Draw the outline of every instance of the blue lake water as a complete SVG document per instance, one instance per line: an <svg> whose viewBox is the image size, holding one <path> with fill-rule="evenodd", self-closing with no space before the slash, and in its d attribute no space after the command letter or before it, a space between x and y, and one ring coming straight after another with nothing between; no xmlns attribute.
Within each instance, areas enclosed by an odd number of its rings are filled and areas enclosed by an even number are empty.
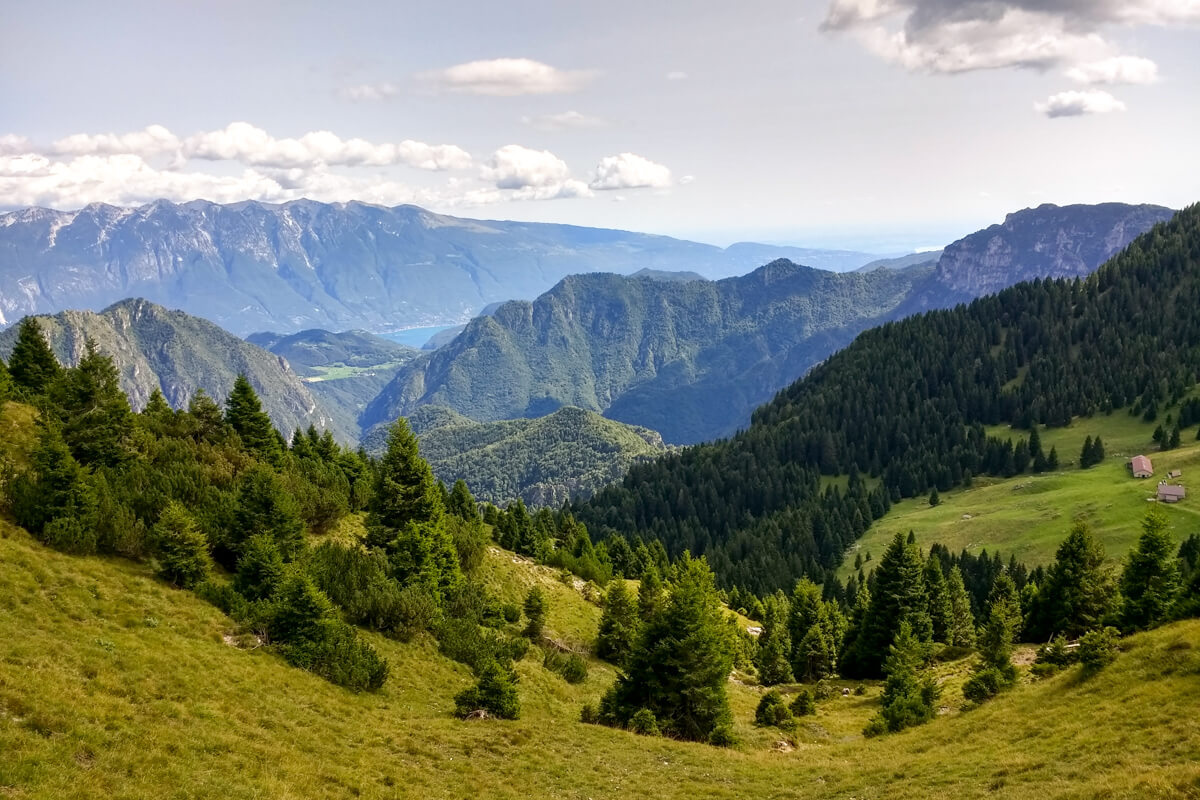
<svg viewBox="0 0 1200 800"><path fill-rule="evenodd" d="M438 326L413 328L391 333L380 334L383 338L416 348L420 348L433 336L449 328L458 327L454 325L442 325Z"/></svg>

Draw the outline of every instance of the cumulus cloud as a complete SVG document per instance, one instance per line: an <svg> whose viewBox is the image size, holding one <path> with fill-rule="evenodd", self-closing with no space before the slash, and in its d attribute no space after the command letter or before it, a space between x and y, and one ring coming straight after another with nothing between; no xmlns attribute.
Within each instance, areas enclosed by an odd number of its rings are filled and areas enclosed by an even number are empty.
<svg viewBox="0 0 1200 800"><path fill-rule="evenodd" d="M151 125L142 130L119 135L111 133L93 134L80 133L65 137L53 143L49 151L55 154L70 156L136 154L147 157L173 152L180 148L180 139L165 127L160 125Z"/></svg>
<svg viewBox="0 0 1200 800"><path fill-rule="evenodd" d="M1089 90L1085 91L1065 91L1053 95L1043 102L1035 103L1035 110L1051 118L1086 115L1087 114L1108 113L1127 110L1125 104L1107 92L1100 90Z"/></svg>
<svg viewBox="0 0 1200 800"><path fill-rule="evenodd" d="M15 154L25 153L32 150L32 143L25 137L12 134L0 135L0 156Z"/></svg>
<svg viewBox="0 0 1200 800"><path fill-rule="evenodd" d="M1066 74L1071 79L1081 83L1092 84L1152 84L1158 79L1158 67L1152 60L1131 56L1117 56L1097 61L1081 64L1068 70Z"/></svg>
<svg viewBox="0 0 1200 800"><path fill-rule="evenodd" d="M603 158L593 172L589 187L596 190L611 190L641 188L666 188L671 186L671 174L668 168L636 154L627 152Z"/></svg>
<svg viewBox="0 0 1200 800"><path fill-rule="evenodd" d="M604 120L598 117L583 114L574 110L559 113L534 116L525 116L521 118L523 123L540 130L549 131L598 127L605 124Z"/></svg>
<svg viewBox="0 0 1200 800"><path fill-rule="evenodd" d="M527 58L499 58L488 60L478 60L427 73L420 76L436 88L447 91L483 95L506 96L567 93L575 91L594 76L594 72L579 70L564 70Z"/></svg>
<svg viewBox="0 0 1200 800"><path fill-rule="evenodd" d="M547 199L590 196L591 192L586 184L572 177L567 163L549 151L532 149L513 144L499 148L481 168L480 178L494 184L496 190L510 190L510 199ZM475 196L480 202L493 202L488 199L490 190L480 190Z"/></svg>
<svg viewBox="0 0 1200 800"><path fill-rule="evenodd" d="M852 32L873 52L910 70L937 73L953 73L984 69L1015 68L1047 69L1057 66L1080 66L1112 55L1113 46L1101 35L1105 28L1116 25L1164 25L1200 21L1200 3L1196 0L833 0L822 26L823 30ZM1133 71L1144 76L1145 64Z"/></svg>

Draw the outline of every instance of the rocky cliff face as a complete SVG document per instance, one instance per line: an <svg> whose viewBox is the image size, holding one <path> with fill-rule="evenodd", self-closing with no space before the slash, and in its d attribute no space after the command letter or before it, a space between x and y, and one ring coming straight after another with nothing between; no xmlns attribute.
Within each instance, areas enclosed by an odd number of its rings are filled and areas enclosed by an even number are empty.
<svg viewBox="0 0 1200 800"><path fill-rule="evenodd" d="M1175 211L1159 206L1110 203L1097 205L1056 206L1048 204L1007 215L1004 222L970 235L948 246L938 262L934 278L950 299L968 299L995 292L1016 283L1040 277L1081 277L1089 274L1151 227L1172 217Z"/></svg>
<svg viewBox="0 0 1200 800"><path fill-rule="evenodd" d="M332 427L331 416L296 374L285 359L242 340L207 321L139 299L122 301L100 312L70 311L38 318L42 329L61 363L74 366L83 355L87 339L93 340L102 352L112 357L119 373L123 390L128 394L135 410L142 408L155 388L160 389L171 406L183 408L200 388L221 404L240 372L246 374L276 426L286 434L314 423L319 428ZM16 327L0 332L0 357L8 358L16 339ZM334 428L345 439L351 438Z"/></svg>

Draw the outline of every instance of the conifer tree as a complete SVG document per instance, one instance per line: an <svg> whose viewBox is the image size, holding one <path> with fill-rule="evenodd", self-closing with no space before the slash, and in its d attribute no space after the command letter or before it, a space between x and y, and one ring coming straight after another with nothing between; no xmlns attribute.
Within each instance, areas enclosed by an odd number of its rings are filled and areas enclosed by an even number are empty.
<svg viewBox="0 0 1200 800"><path fill-rule="evenodd" d="M894 732L931 720L934 714L934 704L938 695L937 687L929 677L922 678L919 671L924 659L924 645L913 632L909 621L905 620L900 624L883 667L886 676L885 687L881 697L882 710L868 725L863 733L869 736L889 732Z"/></svg>
<svg viewBox="0 0 1200 800"><path fill-rule="evenodd" d="M62 368L46 340L36 318L26 316L19 324L17 339L8 362L8 371L17 390L26 397L41 395L49 385L61 372Z"/></svg>
<svg viewBox="0 0 1200 800"><path fill-rule="evenodd" d="M801 645L813 626L819 624L823 607L820 588L807 577L796 581L790 601L790 613L788 621L788 630L792 647L790 659L794 676L800 677L809 675L809 655Z"/></svg>
<svg viewBox="0 0 1200 800"><path fill-rule="evenodd" d="M1106 456L1104 446L1101 437L1097 436L1094 440L1092 446L1091 465L1099 464L1103 462Z"/></svg>
<svg viewBox="0 0 1200 800"><path fill-rule="evenodd" d="M1059 458L1057 452L1056 447L1052 446L1049 454L1047 457L1047 469L1050 471L1054 471L1058 469L1059 465Z"/></svg>
<svg viewBox="0 0 1200 800"><path fill-rule="evenodd" d="M167 402L159 387L155 387L152 391L145 406L140 413L144 417L163 422L173 419L175 412Z"/></svg>
<svg viewBox="0 0 1200 800"><path fill-rule="evenodd" d="M242 543L254 536L265 536L272 540L283 559L289 561L297 557L304 548L304 526L298 505L277 474L266 465L258 465L240 476L233 515L233 529L224 545L237 556L241 553Z"/></svg>
<svg viewBox="0 0 1200 800"><path fill-rule="evenodd" d="M1007 575L1000 575L993 590L988 619L982 630L980 641L980 660L972 667L972 674L964 686L964 697L976 703L982 702L1014 684L1017 677L1016 669L1012 662L1012 644L1018 635L1017 624L1021 618L1021 614L1015 586Z"/></svg>
<svg viewBox="0 0 1200 800"><path fill-rule="evenodd" d="M9 371L3 360L0 360L0 405L12 397L15 390Z"/></svg>
<svg viewBox="0 0 1200 800"><path fill-rule="evenodd" d="M69 529L62 527L56 532L57 545L76 552L90 552L84 540L71 544L62 538L69 531L84 536L94 529L96 500L85 469L75 460L53 421L39 421L37 443L30 454L31 468L12 479L6 487L11 510L18 524L43 541L49 542L46 526L57 520L75 520L79 524Z"/></svg>
<svg viewBox="0 0 1200 800"><path fill-rule="evenodd" d="M938 491L935 486L931 491L928 500L929 505L932 507L939 505L941 501Z"/></svg>
<svg viewBox="0 0 1200 800"><path fill-rule="evenodd" d="M1056 633L1074 637L1097 627L1112 609L1115 596L1115 584L1105 562L1104 548L1095 538L1086 522L1081 521L1074 524L1067 537L1057 550L1055 562L1047 571L1045 581L1039 588L1031 610L1029 635L1036 640L1046 640Z"/></svg>
<svg viewBox="0 0 1200 800"><path fill-rule="evenodd" d="M928 609L929 603L924 580L925 561L914 543L910 543L903 534L897 533L874 571L874 588L871 594L871 602L857 639L853 644L854 655L842 665L851 669L853 677L866 677L879 675L896 631L902 622L908 622L911 635L925 644L932 640L933 631Z"/></svg>
<svg viewBox="0 0 1200 800"><path fill-rule="evenodd" d="M159 573L164 579L181 588L191 588L206 578L210 568L207 540L185 509L177 503L171 502L164 510L155 526L153 535L159 568Z"/></svg>
<svg viewBox="0 0 1200 800"><path fill-rule="evenodd" d="M975 643L975 627L970 598L965 588L961 571L958 566L953 566L947 583L952 612L952 620L949 639L950 644L959 647L973 647Z"/></svg>
<svg viewBox="0 0 1200 800"><path fill-rule="evenodd" d="M657 567L651 564L643 574L640 583L638 597L638 608L640 618L645 622L650 621L661 609L663 602L663 587Z"/></svg>
<svg viewBox="0 0 1200 800"><path fill-rule="evenodd" d="M541 639L548 610L548 601L540 587L535 586L528 592L523 605L523 611L527 621L524 631L524 635L535 642Z"/></svg>
<svg viewBox="0 0 1200 800"><path fill-rule="evenodd" d="M127 397L120 387L118 374L111 358L100 353L92 340L87 340L85 353L76 367L61 372L45 389L45 393L59 419L63 437L76 459L85 465L116 466L133 456L130 442L134 419Z"/></svg>
<svg viewBox="0 0 1200 800"><path fill-rule="evenodd" d="M449 494L447 502L447 511L466 521L481 520L478 507L465 482L459 478L455 483Z"/></svg>
<svg viewBox="0 0 1200 800"><path fill-rule="evenodd" d="M1169 446L1172 449L1178 448L1181 443L1181 430L1179 425L1177 422L1170 433Z"/></svg>
<svg viewBox="0 0 1200 800"><path fill-rule="evenodd" d="M599 625L596 647L596 655L618 665L622 664L635 645L640 621L634 599L624 580L617 579L611 582L605 594L604 607Z"/></svg>
<svg viewBox="0 0 1200 800"><path fill-rule="evenodd" d="M272 595L281 582L284 575L284 563L276 543L270 536L261 534L250 537L244 544L233 581L234 588L249 600L266 599Z"/></svg>
<svg viewBox="0 0 1200 800"><path fill-rule="evenodd" d="M244 374L239 374L226 401L225 420L240 437L244 446L271 464L278 465L282 456L282 448L279 442L279 437L273 426L269 417L262 409L260 400Z"/></svg>
<svg viewBox="0 0 1200 800"><path fill-rule="evenodd" d="M456 695L455 704L458 716L465 717L474 711L483 710L495 718L514 720L520 718L520 709L519 696L515 687L518 677L512 668L488 657L477 668L478 679L476 685Z"/></svg>
<svg viewBox="0 0 1200 800"><path fill-rule="evenodd" d="M1047 458L1042 448L1041 439L1038 425L1034 422L1029 439L1029 451L1032 461L1032 469L1034 473L1041 473L1047 470L1048 464Z"/></svg>
<svg viewBox="0 0 1200 800"><path fill-rule="evenodd" d="M823 605L816 621L809 628L798 644L793 646L793 663L799 665L795 677L808 681L818 681L833 674L837 666L837 650L836 635L830 616L831 612L829 608Z"/></svg>
<svg viewBox="0 0 1200 800"><path fill-rule="evenodd" d="M676 564L669 597L652 619L644 625L625 669L602 702L601 714L615 722L626 723L641 709L650 709L664 734L692 741L728 742L732 720L727 697L727 681L733 664L732 645L712 573L704 558L694 559L685 552Z"/></svg>
<svg viewBox="0 0 1200 800"><path fill-rule="evenodd" d="M759 637L756 664L760 683L767 686L790 682L794 679L789 661L792 645L788 631L788 621L789 605L785 597L781 595L768 597L764 603L764 615L762 631Z"/></svg>
<svg viewBox="0 0 1200 800"><path fill-rule="evenodd" d="M1129 556L1120 579L1120 589L1123 600L1121 615L1122 626L1127 631L1148 629L1168 620L1179 591L1178 565L1173 555L1174 548L1166 516L1159 508L1152 508L1146 515L1142 523L1142 532L1136 546Z"/></svg>
<svg viewBox="0 0 1200 800"><path fill-rule="evenodd" d="M1082 447L1079 462L1080 468L1085 469L1093 465L1093 443L1090 435L1085 438L1085 441Z"/></svg>
<svg viewBox="0 0 1200 800"><path fill-rule="evenodd" d="M924 577L929 600L929 614L932 624L934 641L951 644L954 621L954 613L948 586L941 568L941 563L939 559L931 555L926 562Z"/></svg>

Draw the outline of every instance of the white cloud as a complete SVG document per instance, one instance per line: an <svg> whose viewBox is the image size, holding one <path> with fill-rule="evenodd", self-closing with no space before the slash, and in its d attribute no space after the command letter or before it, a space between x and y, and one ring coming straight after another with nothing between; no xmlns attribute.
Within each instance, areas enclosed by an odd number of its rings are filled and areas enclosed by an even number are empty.
<svg viewBox="0 0 1200 800"><path fill-rule="evenodd" d="M146 157L150 157L172 152L180 148L180 139L162 125L151 125L142 130L123 134L76 134L57 140L51 147L49 151L57 155L70 156L136 154Z"/></svg>
<svg viewBox="0 0 1200 800"><path fill-rule="evenodd" d="M1099 90L1088 90L1084 91L1064 91L1051 96L1046 101L1035 103L1035 110L1051 118L1113 112L1126 110L1126 105L1107 92Z"/></svg>
<svg viewBox="0 0 1200 800"><path fill-rule="evenodd" d="M953 73L984 69L1019 68L1046 69L1058 66L1083 67L1113 55L1114 46L1102 36L1110 26L1155 24L1162 25L1200 21L1200 0L833 0L822 27L826 31L851 31L872 52L909 70L937 73ZM1113 75L1122 82L1146 82L1128 80L1128 76L1146 77L1146 66L1127 64Z"/></svg>
<svg viewBox="0 0 1200 800"><path fill-rule="evenodd" d="M185 157L209 160L231 160L254 166L281 168L327 166L384 166L400 164L426 170L466 169L472 165L472 159L466 151L454 145L431 145L411 140L394 143L375 144L359 138L344 140L329 131L310 132L299 138L276 139L263 130L244 122L234 122L222 130L193 135L184 140L181 151Z"/></svg>
<svg viewBox="0 0 1200 800"><path fill-rule="evenodd" d="M1117 56L1102 60L1081 64L1068 70L1066 74L1071 79L1081 83L1092 84L1152 84L1158 79L1158 67L1152 60L1131 56Z"/></svg>
<svg viewBox="0 0 1200 800"><path fill-rule="evenodd" d="M499 148L481 168L480 178L494 184L496 190L510 190L509 199L550 199L562 197L579 197L590 196L591 192L586 184L573 178L566 163L549 151L532 149L513 144ZM481 190L475 197L484 198L493 190Z"/></svg>
<svg viewBox="0 0 1200 800"><path fill-rule="evenodd" d="M592 71L564 70L527 58L500 58L489 60L479 60L457 65L441 70L425 73L421 76L438 88L448 91L482 95L505 96L566 93L575 91L595 75Z"/></svg>
<svg viewBox="0 0 1200 800"><path fill-rule="evenodd" d="M635 154L627 152L603 158L594 171L588 187L598 190L610 190L640 188L666 188L671 186L671 174L668 168Z"/></svg>
<svg viewBox="0 0 1200 800"><path fill-rule="evenodd" d="M690 183L695 180L695 176L691 175L684 175L677 181L681 185L685 185Z"/></svg>
<svg viewBox="0 0 1200 800"><path fill-rule="evenodd" d="M540 130L549 131L598 127L606 124L603 119L578 112L573 110L560 113L535 116L522 116L521 121L525 124Z"/></svg>
<svg viewBox="0 0 1200 800"><path fill-rule="evenodd" d="M685 80L689 77L687 72L682 71L671 71L666 74L666 79L672 81L678 81Z"/></svg>
<svg viewBox="0 0 1200 800"><path fill-rule="evenodd" d="M353 101L378 101L393 97L400 93L400 86L390 82L383 82L376 84L362 84L344 87L338 92L343 98Z"/></svg>
<svg viewBox="0 0 1200 800"><path fill-rule="evenodd" d="M25 153L29 152L33 149L30 141L25 137L12 134L0 135L0 156Z"/></svg>

